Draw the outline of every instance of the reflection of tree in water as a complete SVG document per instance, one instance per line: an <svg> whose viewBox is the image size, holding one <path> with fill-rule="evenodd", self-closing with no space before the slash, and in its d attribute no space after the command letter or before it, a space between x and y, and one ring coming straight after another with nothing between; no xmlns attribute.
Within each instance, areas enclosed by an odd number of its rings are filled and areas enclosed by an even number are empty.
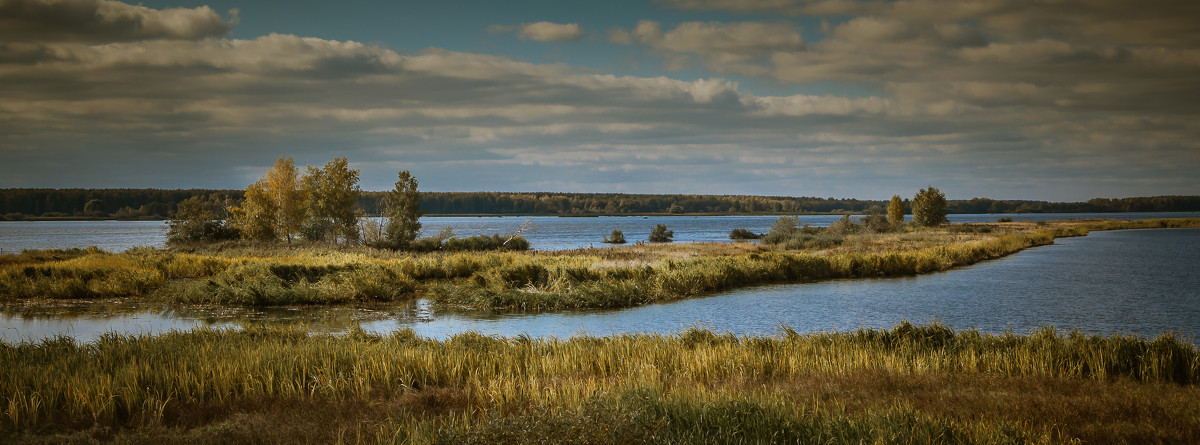
<svg viewBox="0 0 1200 445"><path fill-rule="evenodd" d="M92 319L103 320L126 317L132 314L156 312L163 305L120 300L78 301L49 300L44 301L17 303L0 306L0 319L11 320L17 317L26 320L61 320Z"/></svg>
<svg viewBox="0 0 1200 445"><path fill-rule="evenodd" d="M209 305L186 305L107 300L103 301L42 302L0 306L0 321L5 329L11 329L32 337L44 337L38 329L46 329L45 322L67 322L83 325L88 324L109 327L119 334L140 334L146 332L121 332L127 321L135 321L143 325L147 322L194 322L206 326L302 326L313 333L334 333L343 332L364 322L392 319L414 320L431 316L430 310L418 308L416 302L369 304L333 307L320 306L258 307L236 307Z"/></svg>

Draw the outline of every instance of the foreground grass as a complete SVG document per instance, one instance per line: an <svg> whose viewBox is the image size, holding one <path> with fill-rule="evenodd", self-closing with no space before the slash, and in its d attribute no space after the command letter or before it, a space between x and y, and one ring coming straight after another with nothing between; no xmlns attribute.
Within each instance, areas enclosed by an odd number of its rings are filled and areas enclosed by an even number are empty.
<svg viewBox="0 0 1200 445"><path fill-rule="evenodd" d="M128 297L145 297L170 302L244 305L337 304L372 301L393 301L428 295L441 304L496 310L517 311L630 307L752 285L842 278L908 275L939 271L1008 255L1033 246L1051 244L1056 237L1085 235L1091 230L1173 227L1200 227L1200 219L1068 222L1045 224L1012 223L983 225L951 225L936 229L908 230L897 233L846 235L839 245L795 250L774 249L746 243L641 245L559 252L515 252L410 254L365 248L340 248L323 245L267 245L221 244L189 250L134 249L119 255L96 250L44 251L0 257L0 302Z"/></svg>
<svg viewBox="0 0 1200 445"><path fill-rule="evenodd" d="M565 339L496 338L467 333L442 341L421 338L407 330L380 337L355 331L343 336L315 335L287 328L253 328L240 331L202 330L153 336L109 335L92 344L78 345L68 338L18 345L0 344L0 442L167 441L242 442L530 443L626 443L929 442L933 443L1196 442L1200 437L1200 355L1194 347L1166 335L1156 339L1062 335L1049 328L1022 335L992 335L905 323L893 329L800 335L784 327L777 337L735 337L693 328L675 335L630 335Z"/></svg>

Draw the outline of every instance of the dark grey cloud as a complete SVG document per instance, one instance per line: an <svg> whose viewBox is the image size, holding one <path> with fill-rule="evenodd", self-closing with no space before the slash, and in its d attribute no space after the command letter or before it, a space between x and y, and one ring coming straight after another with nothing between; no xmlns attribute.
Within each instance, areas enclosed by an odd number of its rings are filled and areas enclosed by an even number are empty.
<svg viewBox="0 0 1200 445"><path fill-rule="evenodd" d="M375 45L275 33L248 40L221 38L116 37L7 41L0 45L0 180L0 186L72 186L241 187L255 179L281 154L293 155L299 163L320 164L335 156L347 156L362 173L364 189L389 189L398 169L411 169L429 190L511 190L739 193L884 198L933 183L959 197L1062 199L1195 192L1194 172L1200 168L1200 130L1194 124L1197 59L1195 49L1038 36L1029 40L1021 29L1002 34L969 22L909 18L916 12L892 8L899 12L845 18L830 26L824 39L804 41L798 27L782 22L692 22L667 26L651 21L609 34L614 41L640 45L665 58L685 55L715 73L738 74L794 84L829 80L870 84L878 95L852 98L828 94L754 95L730 80L602 75L561 64L535 64L498 56L432 49L405 54ZM137 26L128 20L114 35L135 36ZM847 8L868 7L852 2L834 2Z"/></svg>
<svg viewBox="0 0 1200 445"><path fill-rule="evenodd" d="M827 17L833 19L860 17L888 17L912 23L971 23L987 34L1003 39L1026 39L1047 38L1078 43L1095 43L1179 47L1193 47L1200 43L1200 31L1194 18L1200 15L1200 3L1183 0L1039 0L1005 1L919 0L880 1L876 0L659 0L663 4L674 8L705 11L772 12L795 16Z"/></svg>
<svg viewBox="0 0 1200 445"><path fill-rule="evenodd" d="M226 20L206 5L192 9L178 8L159 10L108 0L0 0L0 40L8 42L109 42L157 39L184 39L189 40L223 36L231 30L234 19Z"/></svg>

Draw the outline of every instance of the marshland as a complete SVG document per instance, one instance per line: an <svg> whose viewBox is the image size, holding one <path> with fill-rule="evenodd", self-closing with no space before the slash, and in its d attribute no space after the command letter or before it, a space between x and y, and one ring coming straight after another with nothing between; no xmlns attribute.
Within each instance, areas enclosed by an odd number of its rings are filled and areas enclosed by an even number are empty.
<svg viewBox="0 0 1200 445"><path fill-rule="evenodd" d="M531 440L553 443L979 442L986 443L1052 443L1076 441L1186 442L1198 439L1200 361L1195 348L1167 335L1153 339L1060 334L1049 328L1022 335L955 332L943 326L901 324L892 329L801 335L783 326L774 337L736 337L693 328L679 333L543 339L458 334L444 341L422 338L405 329L382 337L355 330L341 336L315 335L289 328L206 329L153 336L111 334L84 346L64 337L35 344L0 345L0 389L6 398L5 440L83 442L91 440L237 442L527 443Z"/></svg>
<svg viewBox="0 0 1200 445"><path fill-rule="evenodd" d="M0 0L0 445L57 443L737 444L1200 443L1200 81L1200 1L727 0L355 2Z"/></svg>
<svg viewBox="0 0 1200 445"><path fill-rule="evenodd" d="M949 223L945 195L930 185L907 202L898 197L863 216L842 215L817 226L794 215L775 216L768 228L731 227L723 242L683 242L689 227L642 219L648 232L614 229L595 241L614 246L532 251L530 219L510 232L458 234L449 226L432 235L423 227L417 182L407 170L381 200L381 218L367 219L358 203L357 174L342 157L300 175L291 158L282 156L264 177L246 188L240 201L195 195L179 202L168 224L165 247L141 246L115 253L94 247L24 251L0 257L0 305L19 318L69 318L64 307L119 313L149 306L171 311L301 310L338 320L342 328L325 333L288 320L149 332L111 331L81 340L67 333L0 344L0 404L5 415L0 438L13 442L164 441L235 442L548 443L982 442L1188 441L1197 439L1196 381L1200 378L1200 356L1191 338L1167 333L1102 335L1050 326L994 332L930 322L818 332L781 323L770 334L738 335L697 326L656 332L532 336L515 328L495 336L469 331L433 338L407 328L367 331L373 319L355 319L358 309L385 314L420 303L431 310L502 314L614 313L695 300L758 286L919 276L961 268L1096 231L1200 228L1200 217L1127 220L1016 221L1006 216L989 222ZM667 213L685 211L674 202Z"/></svg>
<svg viewBox="0 0 1200 445"><path fill-rule="evenodd" d="M92 248L38 251L0 257L0 297L5 303L120 298L178 303L254 306L388 302L425 297L443 305L503 311L533 311L630 307L709 294L718 291L756 285L833 279L912 275L939 271L1001 257L1029 247L1050 244L1055 238L1086 235L1091 230L1200 227L1200 219L1034 223L961 224L875 233L858 227L803 227L792 220L761 243L658 243L558 251L527 251L527 243L519 236L470 237L446 240L444 249L426 253L308 243L262 243L238 241L190 245L170 249L134 248L118 254ZM500 246L506 239L522 242Z"/></svg>
<svg viewBox="0 0 1200 445"><path fill-rule="evenodd" d="M370 332L350 320L336 336L280 323L150 334L108 332L87 343L64 336L3 345L4 439L12 441L317 441L413 443L524 442L534 436L549 442L601 443L792 442L798 441L947 442L1192 441L1197 439L1200 362L1192 340L1171 335L1100 335L1050 328L1000 332L950 328L935 321L866 329L800 333L782 324L766 334L738 335L687 326L661 333L537 337L460 332L431 339L410 329ZM375 307L419 300L443 310L533 314L634 307L700 299L721 292L769 284L919 275L970 265L1095 231L1200 227L1200 219L978 223L904 228L878 233L858 227L817 228L782 219L793 228L789 236L758 242L637 244L563 251L495 250L413 252L307 243L228 242L110 252L94 249L45 250L2 256L5 307L22 311L65 304L102 305L114 310L139 304L175 308L314 308Z"/></svg>

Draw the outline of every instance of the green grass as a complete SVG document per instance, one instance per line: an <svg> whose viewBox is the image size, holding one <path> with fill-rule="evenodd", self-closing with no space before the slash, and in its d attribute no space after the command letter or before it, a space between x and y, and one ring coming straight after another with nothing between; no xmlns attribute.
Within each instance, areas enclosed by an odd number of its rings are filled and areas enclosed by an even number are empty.
<svg viewBox="0 0 1200 445"><path fill-rule="evenodd" d="M106 335L93 344L78 345L68 338L0 346L0 441L89 440L97 437L132 441L197 439L271 442L292 440L475 443L520 443L535 437L554 443L897 442L937 442L1194 441L1200 439L1200 352L1167 334L1156 339L1061 334L1048 327L1025 335L956 332L939 325L915 326L905 323L892 329L801 335L784 327L776 337L740 337L693 328L673 335L628 335L563 339L500 338L467 333L442 341L421 338L406 330L379 337L355 330L344 336L316 335L289 328L249 328L240 331L208 330L152 336Z"/></svg>

